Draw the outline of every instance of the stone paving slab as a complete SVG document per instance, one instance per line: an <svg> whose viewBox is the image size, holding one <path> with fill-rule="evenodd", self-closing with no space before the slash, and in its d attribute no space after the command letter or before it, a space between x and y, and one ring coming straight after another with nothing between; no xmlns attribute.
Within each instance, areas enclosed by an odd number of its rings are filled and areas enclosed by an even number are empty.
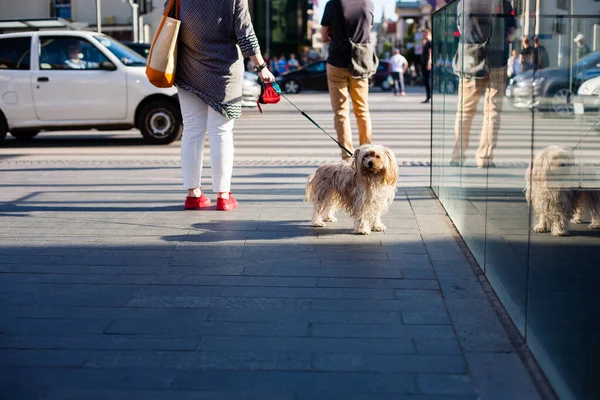
<svg viewBox="0 0 600 400"><path fill-rule="evenodd" d="M107 173L90 164L46 163L41 170L40 165L0 164L0 173L11 178L11 201L0 205L0 392L8 399L92 399L405 399L418 400L457 399L539 399L533 382L454 237L441 209L426 188L400 185L396 200L384 221L390 230L364 237L351 234L352 221L343 215L337 223L318 230L310 226L310 206L302 201L305 178L315 167L237 166L234 191L239 194L240 208L227 214L214 211L183 212L178 169L156 163L151 169L114 164ZM95 182L93 187L71 186L75 175L80 182Z"/></svg>

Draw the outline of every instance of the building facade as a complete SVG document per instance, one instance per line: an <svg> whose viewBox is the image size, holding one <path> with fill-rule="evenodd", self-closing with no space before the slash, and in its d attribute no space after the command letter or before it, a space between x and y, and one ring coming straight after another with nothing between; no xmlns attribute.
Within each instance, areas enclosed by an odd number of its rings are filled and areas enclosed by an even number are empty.
<svg viewBox="0 0 600 400"><path fill-rule="evenodd" d="M312 30L313 0L249 0L249 4L255 31L262 49L269 52L271 56L275 55L306 52L311 46L314 29Z"/></svg>
<svg viewBox="0 0 600 400"><path fill-rule="evenodd" d="M83 29L95 30L97 26L97 12L95 0L0 0L1 19L35 19L58 18L74 22L73 26ZM101 0L101 31L123 41L133 40L133 12L128 0ZM143 16L139 19L141 41L150 41L162 14L163 0L154 0L154 11ZM147 4L151 6L152 2L148 0Z"/></svg>

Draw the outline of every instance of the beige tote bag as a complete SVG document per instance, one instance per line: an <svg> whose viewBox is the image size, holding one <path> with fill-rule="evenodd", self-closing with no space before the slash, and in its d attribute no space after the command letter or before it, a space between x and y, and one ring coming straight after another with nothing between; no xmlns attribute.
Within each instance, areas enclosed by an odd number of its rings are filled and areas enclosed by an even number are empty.
<svg viewBox="0 0 600 400"><path fill-rule="evenodd" d="M146 70L146 74L150 82L155 86L161 88L167 88L173 86L177 61L177 48L178 36L180 25L179 15L180 7L179 0L170 0L166 8L150 49ZM175 6L175 18L170 17L173 6Z"/></svg>

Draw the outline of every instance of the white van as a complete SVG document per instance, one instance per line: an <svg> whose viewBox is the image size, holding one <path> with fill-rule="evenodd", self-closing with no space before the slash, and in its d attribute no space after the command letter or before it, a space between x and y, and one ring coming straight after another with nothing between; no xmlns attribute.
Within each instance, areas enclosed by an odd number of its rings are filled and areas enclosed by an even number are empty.
<svg viewBox="0 0 600 400"><path fill-rule="evenodd" d="M168 144L181 137L182 123L176 88L160 89L150 84L145 74L146 59L109 36L86 31L42 31L0 35L0 144L8 132L17 139L30 140L42 130L91 129L105 130L138 128L146 141L157 144Z"/></svg>

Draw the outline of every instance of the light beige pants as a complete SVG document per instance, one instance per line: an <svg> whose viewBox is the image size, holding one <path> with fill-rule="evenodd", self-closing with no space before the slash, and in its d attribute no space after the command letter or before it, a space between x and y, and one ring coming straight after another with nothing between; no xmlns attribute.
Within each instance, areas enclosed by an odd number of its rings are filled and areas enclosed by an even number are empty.
<svg viewBox="0 0 600 400"><path fill-rule="evenodd" d="M465 161L471 131L472 123L477 111L477 107L482 95L484 96L483 124L480 139L480 144L476 154L478 166L487 166L493 159L493 153L497 143L497 138L500 126L503 101L506 85L506 67L493 69L487 78L469 80L462 79L459 84L458 107L455 126L455 143L451 160L457 163L461 163Z"/></svg>
<svg viewBox="0 0 600 400"><path fill-rule="evenodd" d="M369 109L368 105L369 79L357 79L351 76L347 68L340 68L327 64L327 74L328 84L332 108L334 113L334 125L336 130L338 141L353 153L352 136L349 115L349 97L351 98L358 128L360 146L371 143L372 129ZM346 159L350 157L346 152L342 150L342 158Z"/></svg>

